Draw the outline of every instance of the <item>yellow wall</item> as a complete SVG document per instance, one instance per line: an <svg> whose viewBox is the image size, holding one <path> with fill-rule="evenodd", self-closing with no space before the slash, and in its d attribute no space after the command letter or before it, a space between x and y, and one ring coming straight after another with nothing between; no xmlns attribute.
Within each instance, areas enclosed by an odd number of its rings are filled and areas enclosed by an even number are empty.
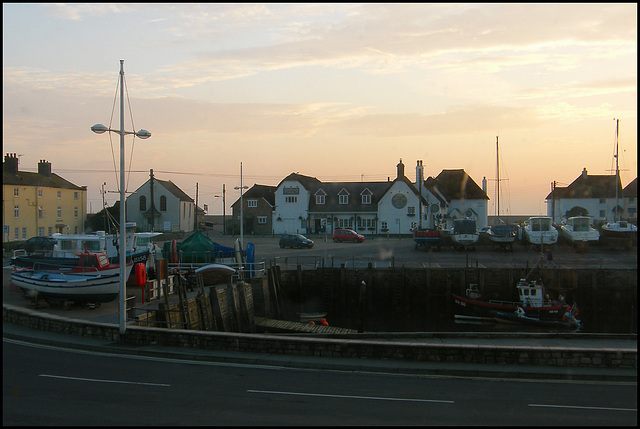
<svg viewBox="0 0 640 429"><path fill-rule="evenodd" d="M34 186L12 185L3 184L3 242L21 241L37 235L43 235L47 236L57 232L66 234L83 233L87 216L86 207L87 195L86 190L79 190ZM19 206L19 216L15 217L15 206ZM58 207L61 208L61 217L58 216ZM42 191L42 196L38 196L38 191ZM18 235L16 239L16 228L18 228ZM15 189L19 191L15 197ZM41 206L42 214L38 213ZM8 234L5 232L8 226Z"/></svg>

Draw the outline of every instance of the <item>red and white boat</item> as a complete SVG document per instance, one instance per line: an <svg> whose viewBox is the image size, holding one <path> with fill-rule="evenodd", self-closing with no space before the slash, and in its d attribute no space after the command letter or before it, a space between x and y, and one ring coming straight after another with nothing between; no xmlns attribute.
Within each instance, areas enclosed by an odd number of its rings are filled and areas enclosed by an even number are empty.
<svg viewBox="0 0 640 429"><path fill-rule="evenodd" d="M561 318L565 311L566 304L563 297L558 300L553 300L549 299L542 284L535 281L529 281L525 279L520 279L516 286L518 290L519 301L515 302L510 301L492 300L482 300L481 295L476 285L472 285L466 292L466 296L452 294L454 299L456 315L475 317L491 317L490 311L513 312L519 307L523 309L526 315L549 319L554 319Z"/></svg>

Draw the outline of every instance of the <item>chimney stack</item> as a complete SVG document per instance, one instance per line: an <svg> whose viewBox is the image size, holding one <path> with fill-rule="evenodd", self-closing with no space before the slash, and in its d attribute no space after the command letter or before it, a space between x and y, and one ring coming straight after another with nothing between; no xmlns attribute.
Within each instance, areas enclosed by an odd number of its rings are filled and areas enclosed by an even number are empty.
<svg viewBox="0 0 640 429"><path fill-rule="evenodd" d="M404 163L403 165L402 160L400 157L400 160L398 164L397 165L397 178L400 179L401 177L405 177L404 174Z"/></svg>
<svg viewBox="0 0 640 429"><path fill-rule="evenodd" d="M51 163L50 163L45 160L40 160L38 164L38 174L48 177L51 175Z"/></svg>
<svg viewBox="0 0 640 429"><path fill-rule="evenodd" d="M587 179L587 172L586 168L583 168L582 174L582 178L585 179Z"/></svg>
<svg viewBox="0 0 640 429"><path fill-rule="evenodd" d="M19 163L17 155L14 152L13 154L7 153L4 158L3 171L5 171L10 174L16 175L18 172L18 165Z"/></svg>

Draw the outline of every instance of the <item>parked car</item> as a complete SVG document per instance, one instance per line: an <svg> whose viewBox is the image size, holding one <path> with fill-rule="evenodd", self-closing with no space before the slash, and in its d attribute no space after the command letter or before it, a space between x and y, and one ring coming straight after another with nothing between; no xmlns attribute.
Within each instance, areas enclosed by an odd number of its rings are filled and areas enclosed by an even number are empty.
<svg viewBox="0 0 640 429"><path fill-rule="evenodd" d="M339 228L334 230L332 238L334 242L348 241L351 242L360 242L360 243L364 241L364 236L356 232L351 229L343 228Z"/></svg>
<svg viewBox="0 0 640 429"><path fill-rule="evenodd" d="M313 241L300 234L285 234L280 238L279 245L281 248L288 247L295 248L293 247L302 248L312 248L314 244Z"/></svg>
<svg viewBox="0 0 640 429"><path fill-rule="evenodd" d="M39 251L53 250L56 240L50 237L42 236L37 236L28 239L23 243L21 247L28 252Z"/></svg>

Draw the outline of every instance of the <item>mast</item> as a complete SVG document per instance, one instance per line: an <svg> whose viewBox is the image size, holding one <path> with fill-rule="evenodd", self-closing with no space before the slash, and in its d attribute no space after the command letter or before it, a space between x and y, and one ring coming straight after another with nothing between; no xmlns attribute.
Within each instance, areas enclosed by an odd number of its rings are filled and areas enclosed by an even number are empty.
<svg viewBox="0 0 640 429"><path fill-rule="evenodd" d="M616 151L615 155L616 165L616 181L615 179L616 204L614 210L614 222L618 221L617 220L617 214L619 205L618 196L618 184L620 180L619 174L618 151L618 141L619 123L619 119L616 119Z"/></svg>
<svg viewBox="0 0 640 429"><path fill-rule="evenodd" d="M496 143L497 165L497 212L498 224L500 221L500 189L499 185L500 181L499 172L499 144L498 142L499 136L496 136Z"/></svg>

